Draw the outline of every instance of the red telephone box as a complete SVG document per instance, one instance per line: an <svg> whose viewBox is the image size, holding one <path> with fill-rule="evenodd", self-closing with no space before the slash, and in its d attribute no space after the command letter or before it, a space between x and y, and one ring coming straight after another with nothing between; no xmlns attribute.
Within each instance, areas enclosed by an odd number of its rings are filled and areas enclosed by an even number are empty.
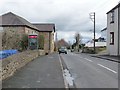
<svg viewBox="0 0 120 90"><path fill-rule="evenodd" d="M36 34L31 34L28 36L29 44L29 49L33 50L38 49L38 35Z"/></svg>

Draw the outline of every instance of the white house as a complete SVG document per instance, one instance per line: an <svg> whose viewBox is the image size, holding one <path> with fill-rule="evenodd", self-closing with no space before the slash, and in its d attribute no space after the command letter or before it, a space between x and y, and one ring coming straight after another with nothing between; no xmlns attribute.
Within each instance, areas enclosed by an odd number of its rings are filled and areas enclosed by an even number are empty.
<svg viewBox="0 0 120 90"><path fill-rule="evenodd" d="M97 41L95 43L95 47L106 47L106 41L101 41L100 39L96 39ZM85 45L85 47L94 47L94 43L92 39L91 41L88 41Z"/></svg>
<svg viewBox="0 0 120 90"><path fill-rule="evenodd" d="M105 29L101 30L101 38L104 38L104 41L108 40L107 39L107 28L103 28Z"/></svg>
<svg viewBox="0 0 120 90"><path fill-rule="evenodd" d="M117 56L120 55L120 3L117 5L112 9L108 12L107 13L107 51L109 55L113 55Z"/></svg>

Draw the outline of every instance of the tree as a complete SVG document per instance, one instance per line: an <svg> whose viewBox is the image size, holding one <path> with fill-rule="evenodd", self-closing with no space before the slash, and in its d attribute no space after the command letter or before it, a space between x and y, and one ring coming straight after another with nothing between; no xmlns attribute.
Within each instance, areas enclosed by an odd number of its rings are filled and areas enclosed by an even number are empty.
<svg viewBox="0 0 120 90"><path fill-rule="evenodd" d="M77 43L73 43L72 48L73 50L75 48L76 44Z"/></svg>
<svg viewBox="0 0 120 90"><path fill-rule="evenodd" d="M77 48L77 49L79 53L79 46L81 42L82 39L80 34L78 32L77 34L76 32L75 37L76 42L75 43L77 44L75 44Z"/></svg>
<svg viewBox="0 0 120 90"><path fill-rule="evenodd" d="M62 39L57 42L58 48L59 48L63 46L67 47L68 49L69 45L64 39Z"/></svg>

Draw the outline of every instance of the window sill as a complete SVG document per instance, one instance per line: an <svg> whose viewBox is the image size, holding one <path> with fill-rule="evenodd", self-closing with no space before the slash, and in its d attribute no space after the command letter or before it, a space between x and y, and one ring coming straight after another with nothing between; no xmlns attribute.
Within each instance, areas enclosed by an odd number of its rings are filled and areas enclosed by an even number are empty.
<svg viewBox="0 0 120 90"><path fill-rule="evenodd" d="M111 21L110 24L114 23L114 21Z"/></svg>
<svg viewBox="0 0 120 90"><path fill-rule="evenodd" d="M110 43L110 45L114 45L114 43Z"/></svg>

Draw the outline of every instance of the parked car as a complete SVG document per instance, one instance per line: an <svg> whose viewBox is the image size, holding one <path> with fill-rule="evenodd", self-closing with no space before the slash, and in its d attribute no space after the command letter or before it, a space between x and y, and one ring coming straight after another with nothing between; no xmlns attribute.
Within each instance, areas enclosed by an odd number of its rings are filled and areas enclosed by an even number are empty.
<svg viewBox="0 0 120 90"><path fill-rule="evenodd" d="M67 54L67 48L65 47L60 47L62 48L59 48L58 52L60 53L58 54L63 53Z"/></svg>

